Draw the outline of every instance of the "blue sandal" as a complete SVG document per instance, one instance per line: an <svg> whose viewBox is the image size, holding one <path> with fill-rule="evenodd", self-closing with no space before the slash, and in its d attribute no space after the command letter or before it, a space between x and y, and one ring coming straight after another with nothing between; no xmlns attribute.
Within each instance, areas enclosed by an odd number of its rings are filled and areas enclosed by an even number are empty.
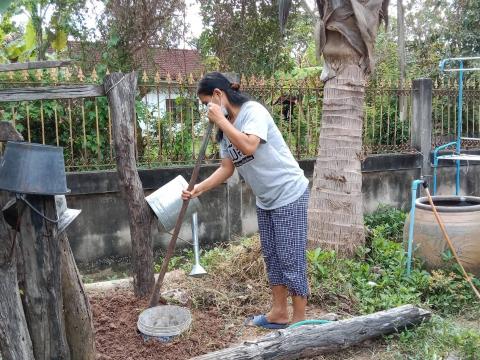
<svg viewBox="0 0 480 360"><path fill-rule="evenodd" d="M263 315L252 316L246 319L245 324L245 325L250 326L255 326L267 329L284 329L288 327L288 324L284 323L277 323L269 322L266 316L267 315L261 314Z"/></svg>

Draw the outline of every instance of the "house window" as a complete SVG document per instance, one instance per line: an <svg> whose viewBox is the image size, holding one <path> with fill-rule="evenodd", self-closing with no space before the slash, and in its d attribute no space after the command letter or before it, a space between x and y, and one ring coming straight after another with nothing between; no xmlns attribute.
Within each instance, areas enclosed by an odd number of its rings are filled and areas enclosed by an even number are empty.
<svg viewBox="0 0 480 360"><path fill-rule="evenodd" d="M177 103L176 99L166 99L166 108L167 114L171 114L172 118L176 118L177 117L177 113L180 111L180 107Z"/></svg>

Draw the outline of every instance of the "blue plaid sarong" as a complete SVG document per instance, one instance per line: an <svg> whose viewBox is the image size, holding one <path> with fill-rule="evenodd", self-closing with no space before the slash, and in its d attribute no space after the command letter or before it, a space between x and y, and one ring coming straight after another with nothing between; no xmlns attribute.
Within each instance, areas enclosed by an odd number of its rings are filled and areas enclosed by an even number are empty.
<svg viewBox="0 0 480 360"><path fill-rule="evenodd" d="M295 201L289 204L276 209L268 210L261 209L257 205L257 216L263 256L266 264L270 286L283 285L287 287L291 295L307 297L309 293L307 274L306 249L307 241L307 215L309 192L308 187L303 195Z"/></svg>

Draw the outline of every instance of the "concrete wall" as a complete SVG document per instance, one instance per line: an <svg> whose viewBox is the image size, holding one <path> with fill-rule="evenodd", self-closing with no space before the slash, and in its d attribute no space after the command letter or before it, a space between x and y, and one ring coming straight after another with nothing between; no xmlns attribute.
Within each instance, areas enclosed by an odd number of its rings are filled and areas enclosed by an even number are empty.
<svg viewBox="0 0 480 360"><path fill-rule="evenodd" d="M111 256L128 256L130 247L129 225L126 206L119 192L116 172L112 171L96 172L68 173L67 180L71 193L67 198L69 207L84 210L68 229L68 234L75 257L80 262L88 262ZM236 175L225 184L201 196L202 210L199 214L200 240L202 245L211 244L228 241L236 236L252 234L257 230L255 200L249 187ZM364 208L367 213L375 210L379 204L387 204L405 209L409 208L411 181L419 177L423 158L418 154L391 154L367 157L362 166L363 177ZM191 166L140 171L140 176L147 195L180 174L188 181L192 170ZM480 166L464 166L462 170L462 194L475 195L480 193ZM454 168L452 163L439 168L439 193L450 194L454 193ZM154 246L165 246L171 236L165 233L159 233L155 225L153 225ZM314 160L307 160L300 163L309 179L313 176ZM179 236L187 241L191 239L190 222L187 218ZM200 179L204 179L216 169L216 165L204 165L200 173Z"/></svg>

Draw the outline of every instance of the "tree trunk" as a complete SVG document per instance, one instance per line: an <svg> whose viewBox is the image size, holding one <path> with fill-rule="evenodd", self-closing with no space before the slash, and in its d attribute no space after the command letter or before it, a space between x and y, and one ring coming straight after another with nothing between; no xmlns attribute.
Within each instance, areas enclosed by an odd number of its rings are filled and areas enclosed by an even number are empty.
<svg viewBox="0 0 480 360"><path fill-rule="evenodd" d="M362 149L362 137L363 107L365 95L365 76L359 65L347 65L337 72L336 76L326 82L324 90L323 113L320 134L318 154L314 170L313 181L308 213L309 221L308 237L310 247L319 247L333 249L347 256L353 254L358 246L364 244L365 239L363 221L362 186L362 178L360 158Z"/></svg>
<svg viewBox="0 0 480 360"><path fill-rule="evenodd" d="M34 360L32 344L28 330L17 282L16 261L15 247L12 243L13 238L4 220L2 215L0 215L0 359L7 360ZM0 192L0 208L4 206L8 198L6 192Z"/></svg>
<svg viewBox="0 0 480 360"><path fill-rule="evenodd" d="M70 351L71 360L95 360L95 351L94 332L92 314L89 302L77 267L72 253L66 233L62 232L57 238L60 245L61 257L61 271L62 291L64 307L65 323L67 339Z"/></svg>
<svg viewBox="0 0 480 360"><path fill-rule="evenodd" d="M69 351L65 333L65 327L63 313L63 303L61 287L60 258L60 247L57 237L56 225L45 220L28 207L25 207L20 227L21 242L20 247L22 253L25 277L24 282L24 309L33 346L35 360L70 359ZM38 196L30 195L27 199L36 209L50 219L56 219L56 210L53 196Z"/></svg>
<svg viewBox="0 0 480 360"><path fill-rule="evenodd" d="M431 312L409 305L405 305L396 308L368 315L322 325L308 325L290 329L276 331L257 340L244 342L243 344L194 358L198 360L220 359L224 360L273 359L279 359L283 360L305 358L310 359L319 355L347 348L367 340L394 333L409 327L420 324L431 317Z"/></svg>
<svg viewBox="0 0 480 360"><path fill-rule="evenodd" d="M398 44L399 72L399 84L400 90L403 90L405 84L406 70L405 37L404 9L402 0L397 0L397 22ZM402 123L405 120L407 111L407 98L403 95L399 95L399 119Z"/></svg>
<svg viewBox="0 0 480 360"><path fill-rule="evenodd" d="M137 170L135 158L135 150L136 140L134 136L134 127L136 123L135 110L135 96L137 81L136 72L127 74L113 73L105 77L104 86L111 110L113 134L116 158L117 171L119 176L121 192L127 203L129 216L130 230L132 242L132 258L135 295L142 297L151 293L154 285L153 262L153 247L151 235L151 225L152 215L145 198L141 182Z"/></svg>

